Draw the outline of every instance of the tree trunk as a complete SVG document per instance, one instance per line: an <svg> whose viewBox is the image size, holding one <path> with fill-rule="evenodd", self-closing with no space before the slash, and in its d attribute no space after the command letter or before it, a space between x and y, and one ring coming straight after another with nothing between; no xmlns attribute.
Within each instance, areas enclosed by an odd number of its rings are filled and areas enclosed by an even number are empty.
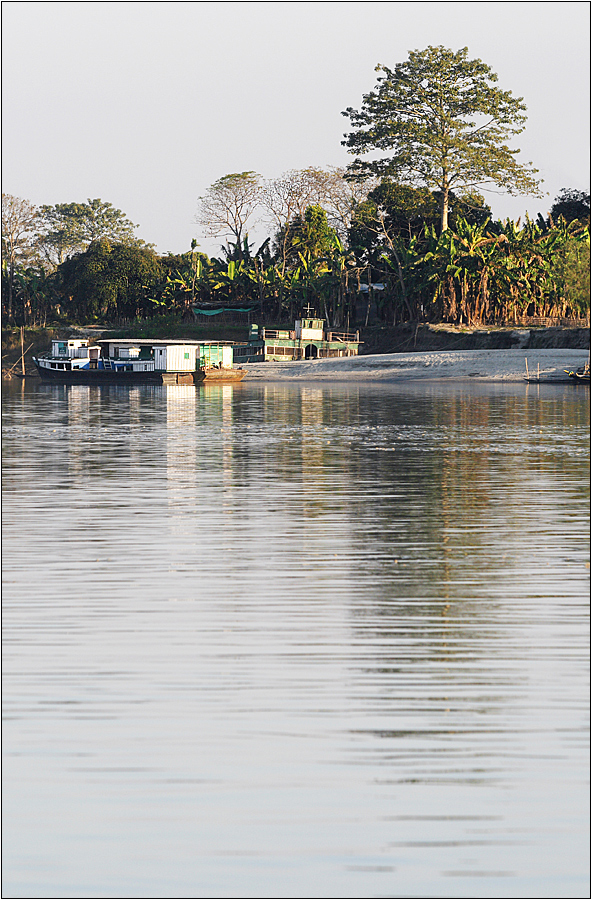
<svg viewBox="0 0 592 900"><path fill-rule="evenodd" d="M326 295L323 293L322 295L325 320L327 324L327 330L332 327L331 324L327 308Z"/></svg>
<svg viewBox="0 0 592 900"><path fill-rule="evenodd" d="M407 308L410 319L410 321L413 321L414 315L408 299L403 273L402 265L393 240L385 232L385 236L396 261L399 282L404 303Z"/></svg>
<svg viewBox="0 0 592 900"><path fill-rule="evenodd" d="M441 234L448 230L449 197L449 186L446 178L443 181L441 195Z"/></svg>
<svg viewBox="0 0 592 900"><path fill-rule="evenodd" d="M8 292L8 321L11 322L13 317L13 292L14 272L14 268L12 260L9 265Z"/></svg>
<svg viewBox="0 0 592 900"><path fill-rule="evenodd" d="M411 322L414 318L414 315L408 299L403 273L402 264L393 244L392 249L397 264L398 276L404 303L407 308Z"/></svg>

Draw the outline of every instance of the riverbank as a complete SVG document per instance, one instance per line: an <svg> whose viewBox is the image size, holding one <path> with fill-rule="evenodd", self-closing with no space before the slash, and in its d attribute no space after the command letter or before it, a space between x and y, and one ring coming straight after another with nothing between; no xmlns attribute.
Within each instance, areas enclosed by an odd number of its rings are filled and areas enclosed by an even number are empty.
<svg viewBox="0 0 592 900"><path fill-rule="evenodd" d="M588 350L590 346L590 327L536 326L463 326L444 324L406 324L398 326L373 326L361 329L360 334L361 339L360 354L405 353L415 351L435 352L449 350L471 350L550 349L554 348Z"/></svg>
<svg viewBox="0 0 592 900"><path fill-rule="evenodd" d="M492 327L472 328L444 325L402 325L394 328L374 326L361 331L360 356L340 359L278 363L245 364L250 379L320 378L370 380L398 380L402 378L474 378L522 381L526 371L526 357L531 372L562 375L565 367L577 367L587 361L590 345L590 329L553 327L522 328ZM26 372L29 376L37 374L31 356L47 349L53 337L90 337L96 340L112 332L104 326L87 327L71 327L25 329L24 339ZM2 377L6 377L10 371L20 372L20 329L3 329L2 342ZM224 339L239 340L246 338L246 333L240 337L225 334Z"/></svg>
<svg viewBox="0 0 592 900"><path fill-rule="evenodd" d="M570 382L563 369L580 367L588 361L588 351L572 349L504 350L471 350L380 354L343 358L285 362L247 363L242 365L247 371L245 382L256 380L373 381L387 382L436 379L488 381L523 382L528 368L529 374L548 379L563 378Z"/></svg>

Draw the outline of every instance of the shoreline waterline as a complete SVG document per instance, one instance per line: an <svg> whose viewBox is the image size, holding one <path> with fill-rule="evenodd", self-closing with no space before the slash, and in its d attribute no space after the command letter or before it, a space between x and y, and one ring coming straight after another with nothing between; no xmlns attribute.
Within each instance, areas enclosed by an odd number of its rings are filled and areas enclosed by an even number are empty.
<svg viewBox="0 0 592 900"><path fill-rule="evenodd" d="M577 368L587 362L589 353L579 349L518 349L496 350L474 350L398 353L354 356L350 357L282 362L246 363L241 366L248 371L244 381L261 380L314 380L379 381L386 382L423 379L451 379L455 380L523 382L527 374L550 378L564 377L569 382L564 370Z"/></svg>

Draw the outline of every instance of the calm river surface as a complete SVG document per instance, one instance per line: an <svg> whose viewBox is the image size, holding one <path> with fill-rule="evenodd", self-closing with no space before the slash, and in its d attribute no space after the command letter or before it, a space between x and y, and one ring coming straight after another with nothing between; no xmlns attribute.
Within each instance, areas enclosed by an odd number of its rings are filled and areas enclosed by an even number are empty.
<svg viewBox="0 0 592 900"><path fill-rule="evenodd" d="M4 897L151 898L588 897L588 789L589 389L577 386L439 384L371 385L242 382L237 386L104 388L46 386L30 381L4 389Z"/></svg>

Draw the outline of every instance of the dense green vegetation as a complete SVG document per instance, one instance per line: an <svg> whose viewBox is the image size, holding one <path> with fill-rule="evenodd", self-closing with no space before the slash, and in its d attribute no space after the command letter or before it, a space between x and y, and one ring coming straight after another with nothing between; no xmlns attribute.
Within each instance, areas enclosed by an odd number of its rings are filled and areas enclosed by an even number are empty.
<svg viewBox="0 0 592 900"><path fill-rule="evenodd" d="M521 222L495 221L480 191L490 184L513 194L538 192L534 168L519 165L505 141L522 131L525 120L523 100L497 88L495 75L481 60L469 60L466 49L456 52L430 47L391 69L381 66L377 89L364 96L361 110L346 110L353 129L344 142L354 155L378 151L389 154L379 160L362 161L358 156L348 169L305 168L268 181L253 171L224 175L200 199L196 221L205 233L225 240L218 258L199 253L195 240L185 254L163 256L135 236L135 227L120 210L100 200L38 207L6 193L2 198L2 306L6 324L37 326L65 321L91 324L137 322L149 327L194 320L194 310L248 311L262 323L288 322L310 306L334 328L363 324L372 303L379 321L389 325L421 321L471 325L516 322L525 316L588 318L590 305L590 195L563 188L547 215ZM248 238L254 221L266 222L269 236L257 249ZM201 315L197 318L213 326L218 319Z"/></svg>

